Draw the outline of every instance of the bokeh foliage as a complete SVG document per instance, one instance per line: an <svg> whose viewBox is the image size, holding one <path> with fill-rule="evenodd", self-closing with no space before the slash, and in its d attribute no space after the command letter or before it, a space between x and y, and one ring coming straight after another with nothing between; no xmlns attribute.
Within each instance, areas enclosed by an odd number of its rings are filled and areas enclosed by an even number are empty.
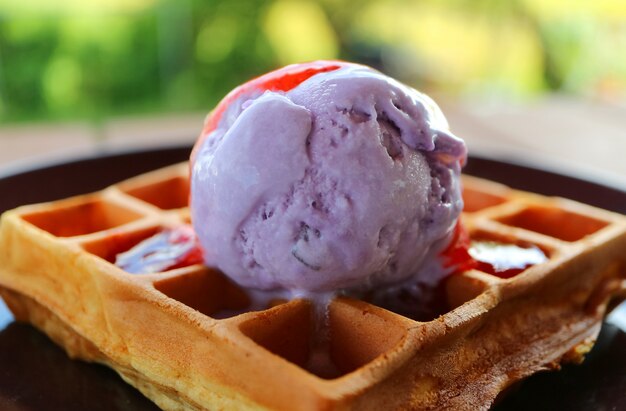
<svg viewBox="0 0 626 411"><path fill-rule="evenodd" d="M620 100L626 92L626 5L622 0L368 0L362 1L340 0L276 0L272 1L234 0L65 0L0 0L0 122L78 119L98 120L117 115L209 110L232 86L279 65L320 58L340 58L367 63L429 92L443 92L454 95L525 98L554 90Z"/></svg>

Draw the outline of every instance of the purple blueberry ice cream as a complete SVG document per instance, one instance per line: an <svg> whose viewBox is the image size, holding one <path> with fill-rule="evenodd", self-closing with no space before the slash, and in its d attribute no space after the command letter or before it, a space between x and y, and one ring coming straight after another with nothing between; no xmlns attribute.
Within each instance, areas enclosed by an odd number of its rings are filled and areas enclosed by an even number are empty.
<svg viewBox="0 0 626 411"><path fill-rule="evenodd" d="M206 265L217 267L241 285L262 290L288 290L302 293L368 289L397 284L419 275L421 267L447 246L462 208L459 173L466 156L465 143L451 133L439 108L426 96L368 67L338 62L317 62L312 65L335 64L336 68L312 74L298 84L281 84L281 76L310 66L290 66L253 81L249 87L238 90L221 110L194 150L191 173L191 206L193 225L203 247Z"/></svg>

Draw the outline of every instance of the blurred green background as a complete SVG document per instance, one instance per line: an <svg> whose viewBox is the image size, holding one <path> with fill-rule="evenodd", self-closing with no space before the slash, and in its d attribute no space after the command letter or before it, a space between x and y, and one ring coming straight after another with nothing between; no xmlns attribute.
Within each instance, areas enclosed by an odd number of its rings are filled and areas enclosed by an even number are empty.
<svg viewBox="0 0 626 411"><path fill-rule="evenodd" d="M625 0L398 0L364 1L331 0L319 1L278 0L274 1L161 0L68 0L63 2L42 0L0 0L0 123L82 119L96 123L112 116L207 111L230 89L244 80L284 64L321 58L338 58L367 63L427 92L462 99L531 99L555 91L598 99L623 101L626 97L626 4Z"/></svg>

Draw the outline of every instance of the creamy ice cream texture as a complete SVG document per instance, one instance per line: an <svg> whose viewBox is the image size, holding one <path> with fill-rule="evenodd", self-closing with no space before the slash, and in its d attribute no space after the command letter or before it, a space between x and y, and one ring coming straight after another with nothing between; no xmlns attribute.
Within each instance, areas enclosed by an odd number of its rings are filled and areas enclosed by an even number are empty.
<svg viewBox="0 0 626 411"><path fill-rule="evenodd" d="M340 62L317 62L307 65L289 66L255 81L260 85L234 91L208 120L204 134L193 151L191 175L191 205L193 225L202 245L207 265L216 266L241 285L264 290L281 289L297 292L321 292L343 289L364 290L428 276L422 268L449 244L462 204L458 176L466 155L465 143L450 133L446 120L439 109L428 97L368 67ZM279 78L312 69L318 70L299 84L273 87L263 78Z"/></svg>

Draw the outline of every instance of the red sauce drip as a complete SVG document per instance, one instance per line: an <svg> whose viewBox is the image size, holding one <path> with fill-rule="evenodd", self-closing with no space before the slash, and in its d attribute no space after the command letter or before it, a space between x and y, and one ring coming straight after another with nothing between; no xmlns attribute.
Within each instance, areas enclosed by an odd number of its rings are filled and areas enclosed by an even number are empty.
<svg viewBox="0 0 626 411"><path fill-rule="evenodd" d="M535 246L526 247L526 248L515 245L488 241L474 241L471 245L468 251L471 256L474 260L476 269L496 276L502 278L511 278L528 268L534 265L545 262L548 258L542 250Z"/></svg>
<svg viewBox="0 0 626 411"><path fill-rule="evenodd" d="M490 241L470 241L467 231L459 220L455 226L451 244L441 253L444 263L444 267L451 268L456 272L476 269L501 278L510 278L534 265L545 262L549 259L542 250L535 246L526 247ZM203 260L203 254L196 235L191 225L182 225L171 229L167 229L141 242L126 252L117 255L115 264L126 271L132 273L156 273L196 264L201 264Z"/></svg>
<svg viewBox="0 0 626 411"><path fill-rule="evenodd" d="M202 252L193 228L189 225L182 225L171 229L167 229L141 242L126 252L117 255L115 264L129 273L156 273L183 267L204 262Z"/></svg>
<svg viewBox="0 0 626 411"><path fill-rule="evenodd" d="M441 254L443 258L445 268L454 268L454 272L461 272L475 267L476 262L469 253L470 244L470 240L468 232L459 220L455 226L452 240L449 245Z"/></svg>
<svg viewBox="0 0 626 411"><path fill-rule="evenodd" d="M222 116L228 107L236 100L243 95L255 90L260 91L281 91L285 92L293 89L306 80L317 74L333 71L344 67L355 66L359 66L356 64L333 60L327 61L322 60L307 63L291 65L265 74L249 81L239 86L230 92L215 108L209 115L206 120L202 133L195 145L191 155L191 164L195 158L195 153L210 133L216 129Z"/></svg>
<svg viewBox="0 0 626 411"><path fill-rule="evenodd" d="M446 250L441 253L444 261L444 267L451 268L457 273L471 269L475 269L502 278L511 278L534 265L545 262L548 258L542 250L535 246L523 247L513 244L509 244L490 241L471 241L466 230L459 221L455 228L452 241Z"/></svg>

